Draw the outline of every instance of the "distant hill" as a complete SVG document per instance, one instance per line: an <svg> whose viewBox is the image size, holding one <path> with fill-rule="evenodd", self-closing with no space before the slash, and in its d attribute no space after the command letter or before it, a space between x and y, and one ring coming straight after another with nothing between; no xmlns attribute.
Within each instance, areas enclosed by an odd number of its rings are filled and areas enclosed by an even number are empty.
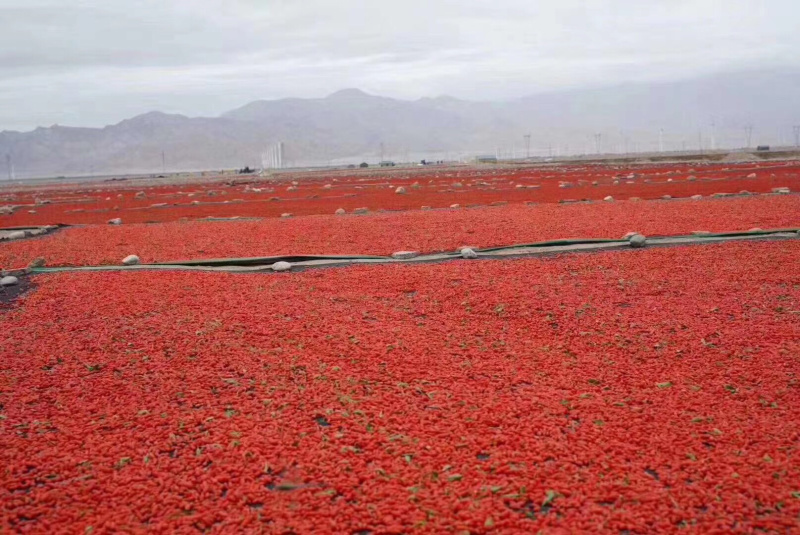
<svg viewBox="0 0 800 535"><path fill-rule="evenodd" d="M17 177L152 172L161 172L163 151L169 171L261 166L261 152L278 141L285 142L285 159L292 165L324 164L330 161L377 161L382 153L392 159L418 159L501 151L523 157L523 135L530 133L532 154L609 151L657 150L662 128L665 149L696 148L701 141L709 148L713 131L716 146L743 147L747 125L752 125L752 144L793 144L792 125L800 123L800 72L761 71L699 77L695 79L654 84L619 84L597 89L580 89L540 94L504 102L472 102L445 96L407 101L371 95L350 88L319 99L287 99L253 102L217 117L196 118L152 112L102 128L41 127L27 133L0 131L0 177L5 176L4 156L10 153Z"/></svg>

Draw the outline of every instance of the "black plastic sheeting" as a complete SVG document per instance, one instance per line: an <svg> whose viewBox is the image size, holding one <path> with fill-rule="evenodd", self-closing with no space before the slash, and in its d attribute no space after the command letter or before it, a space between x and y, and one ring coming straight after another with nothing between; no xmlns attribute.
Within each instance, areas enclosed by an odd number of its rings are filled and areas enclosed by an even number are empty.
<svg viewBox="0 0 800 535"><path fill-rule="evenodd" d="M329 260L334 261L358 261L363 260L380 262L392 262L396 260L388 256L360 255L285 255L281 256L176 261L131 266L139 269L150 267L185 267L210 268L268 266L280 261L292 263ZM628 243L628 239L566 239L481 249L474 249L476 253L483 254L514 250L601 244L624 246ZM676 236L649 236L651 240L666 239L686 239L688 244L696 244L720 238L731 238L761 236L767 238L772 235L800 234L800 229L778 229L695 234ZM48 273L65 271L124 270L129 266L83 266L81 267L32 268L32 273ZM427 260L438 261L461 257L460 251L423 254L408 261L423 262ZM498 258L488 254L486 258ZM659 244L654 242L654 247Z"/></svg>

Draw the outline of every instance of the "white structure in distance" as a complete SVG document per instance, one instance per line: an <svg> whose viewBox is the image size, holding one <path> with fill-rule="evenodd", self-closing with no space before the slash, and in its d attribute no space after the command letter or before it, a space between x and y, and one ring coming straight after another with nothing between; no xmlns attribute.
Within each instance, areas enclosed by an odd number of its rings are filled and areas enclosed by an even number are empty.
<svg viewBox="0 0 800 535"><path fill-rule="evenodd" d="M266 151L262 153L262 170L271 169L282 169L284 166L284 142L279 142L269 147L268 147Z"/></svg>

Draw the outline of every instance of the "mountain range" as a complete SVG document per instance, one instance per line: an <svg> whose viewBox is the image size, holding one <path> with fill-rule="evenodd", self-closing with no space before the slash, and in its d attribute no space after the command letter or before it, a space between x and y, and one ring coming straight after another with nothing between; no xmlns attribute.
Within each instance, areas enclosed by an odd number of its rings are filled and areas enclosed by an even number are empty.
<svg viewBox="0 0 800 535"><path fill-rule="evenodd" d="M409 101L371 95L357 89L346 89L318 99L288 99L255 101L216 117L197 117L151 112L102 128L43 126L29 132L0 131L0 156L10 165L16 178L68 175L150 173L262 166L262 154L273 144L283 141L287 165L299 166L367 162L383 159L403 160L468 158L482 153L516 157L603 152L620 152L736 147L757 144L795 144L793 125L800 124L800 72L763 70L702 76L693 79L655 83L607 83L604 87L544 93L502 102L467 101L445 96Z"/></svg>

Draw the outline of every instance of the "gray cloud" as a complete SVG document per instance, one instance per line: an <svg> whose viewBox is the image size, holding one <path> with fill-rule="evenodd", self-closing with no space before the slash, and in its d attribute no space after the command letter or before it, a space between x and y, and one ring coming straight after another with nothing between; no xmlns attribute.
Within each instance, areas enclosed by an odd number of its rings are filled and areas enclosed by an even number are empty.
<svg viewBox="0 0 800 535"><path fill-rule="evenodd" d="M154 109L193 115L213 115L257 98L319 97L348 86L388 96L414 98L444 94L473 99L504 99L560 88L689 77L704 73L769 66L794 68L800 64L800 36L794 27L800 10L791 0L594 0L533 1L433 0L376 1L351 0L75 0L65 6L64 0L0 0L0 129L27 129L40 125L60 124L98 126Z"/></svg>

